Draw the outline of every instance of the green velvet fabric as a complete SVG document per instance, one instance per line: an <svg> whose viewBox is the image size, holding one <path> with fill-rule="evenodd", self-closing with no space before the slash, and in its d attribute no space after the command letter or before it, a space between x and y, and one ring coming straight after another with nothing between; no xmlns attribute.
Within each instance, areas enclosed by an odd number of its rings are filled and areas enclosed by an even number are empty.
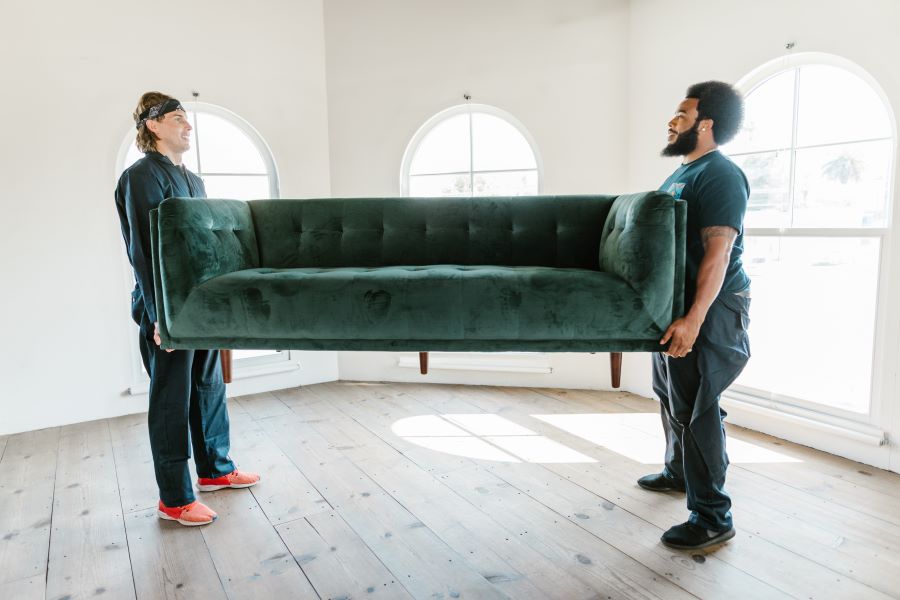
<svg viewBox="0 0 900 600"><path fill-rule="evenodd" d="M322 339L497 340L550 340L582 337L640 339L658 331L637 294L622 279L604 272L567 268L434 265L429 266L272 269L250 269L217 277L197 287L171 327L186 337L201 336L210 331L228 331L256 337L292 339Z"/></svg>
<svg viewBox="0 0 900 600"><path fill-rule="evenodd" d="M664 331L673 318L674 284L674 267L676 259L675 214L672 196L661 192L621 195L615 202L604 226L599 252L600 270L617 275L630 285L639 296L646 310L659 328Z"/></svg>
<svg viewBox="0 0 900 600"><path fill-rule="evenodd" d="M160 205L154 260L159 267L157 302L165 309L160 331L167 347L271 348L276 349L544 351L655 351L683 292L683 214L669 195L652 192L627 196L549 196L509 198L398 198L267 200L246 203L173 198Z"/></svg>
<svg viewBox="0 0 900 600"><path fill-rule="evenodd" d="M258 245L250 211L246 202L231 200L203 200L192 198L175 198L165 200L156 211L157 229L163 233L160 260L153 259L159 272L167 322L172 322L195 287L216 276L259 266ZM161 288L157 287L157 298Z"/></svg>
<svg viewBox="0 0 900 600"><path fill-rule="evenodd" d="M250 203L260 247L260 266L272 268L419 265L439 264L572 267L598 269L597 247L600 241L601 229L615 200L614 196L538 196L534 197L449 198L369 198L289 200L261 200Z"/></svg>

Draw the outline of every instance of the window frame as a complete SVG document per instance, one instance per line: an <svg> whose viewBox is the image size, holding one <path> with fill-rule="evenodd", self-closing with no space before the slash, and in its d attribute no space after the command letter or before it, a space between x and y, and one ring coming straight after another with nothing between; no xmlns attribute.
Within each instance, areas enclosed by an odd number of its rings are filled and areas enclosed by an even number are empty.
<svg viewBox="0 0 900 600"><path fill-rule="evenodd" d="M761 65L739 80L735 88L745 97L769 79L785 71L812 65L830 66L842 69L862 79L881 100L889 118L892 144L888 188L890 196L886 208L886 223L884 227L813 228L805 227L745 228L745 237L810 238L875 238L880 240L873 345L868 350L872 356L868 413L859 413L777 393L735 384L722 395L726 406L779 413L790 421L799 420L813 422L822 431L842 430L851 438L882 446L886 441L885 433L890 415L887 404L893 383L889 366L897 360L895 344L889 344L893 336L888 335L888 290L890 286L892 237L894 205L899 199L896 188L898 148L897 122L889 98L875 78L858 65L840 56L818 52L804 52L785 56ZM791 179L793 183L795 154L797 148L807 148L796 144L798 105L794 100L792 146L781 150L791 151ZM738 156L766 152L760 151L734 153ZM851 140L847 144L867 140Z"/></svg>
<svg viewBox="0 0 900 600"><path fill-rule="evenodd" d="M543 162L535 140L524 124L511 114L504 110L491 105L475 103L466 103L447 108L432 116L415 132L406 148L401 162L400 177L400 184L401 196L408 197L409 193L410 169L413 159L420 144L427 135L439 124L447 119L462 114L467 114L471 117L469 122L470 132L469 140L470 160L468 174L473 179L475 174L489 171L474 171L472 162L473 144L471 113L484 113L501 119L514 127L524 138L529 145L535 160L535 170L537 174L537 195L543 194ZM515 172L515 169L504 169L496 172ZM472 185L473 194L469 197L474 197L474 185ZM524 169L529 171L533 169Z"/></svg>

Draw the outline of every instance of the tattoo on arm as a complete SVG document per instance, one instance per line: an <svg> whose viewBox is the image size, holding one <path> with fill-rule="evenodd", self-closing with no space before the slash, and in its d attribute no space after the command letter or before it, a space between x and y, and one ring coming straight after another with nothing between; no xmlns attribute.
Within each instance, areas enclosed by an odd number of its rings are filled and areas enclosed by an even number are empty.
<svg viewBox="0 0 900 600"><path fill-rule="evenodd" d="M727 251L729 255L738 233L735 229L729 226L713 226L701 229L701 238L705 250L708 249L708 245L710 240L717 237L726 238L727 244Z"/></svg>

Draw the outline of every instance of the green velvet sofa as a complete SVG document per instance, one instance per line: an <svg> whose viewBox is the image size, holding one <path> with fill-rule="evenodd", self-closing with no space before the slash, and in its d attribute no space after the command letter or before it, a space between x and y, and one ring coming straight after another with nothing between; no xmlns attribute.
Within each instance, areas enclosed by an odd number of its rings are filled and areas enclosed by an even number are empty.
<svg viewBox="0 0 900 600"><path fill-rule="evenodd" d="M659 191L617 196L553 196L470 198L369 198L235 201L170 198L150 215L160 334L164 347L392 351L488 351L589 352L655 351L666 328L683 310L686 205Z"/></svg>

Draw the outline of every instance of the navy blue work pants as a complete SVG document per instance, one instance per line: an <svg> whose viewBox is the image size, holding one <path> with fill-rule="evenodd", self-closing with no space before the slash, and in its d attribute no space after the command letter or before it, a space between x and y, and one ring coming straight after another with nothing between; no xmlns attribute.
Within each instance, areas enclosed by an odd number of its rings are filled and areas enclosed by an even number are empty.
<svg viewBox="0 0 900 600"><path fill-rule="evenodd" d="M722 531L732 527L731 500L724 488L728 460L723 420L726 414L719 406L720 395L739 376L750 356L748 330L750 298L726 292L719 295L710 308L691 352L683 358L672 358L660 353L653 354L653 388L660 401L662 422L667 437L664 474L685 482L689 520L709 530Z"/></svg>
<svg viewBox="0 0 900 600"><path fill-rule="evenodd" d="M167 352L156 345L153 338L154 326L144 314L140 324L140 348L144 366L150 377L148 425L151 449L160 498L166 506L182 506L195 500L188 464L192 448L198 477L215 478L231 473L236 468L229 457L230 434L223 378L217 350L178 350Z"/></svg>

